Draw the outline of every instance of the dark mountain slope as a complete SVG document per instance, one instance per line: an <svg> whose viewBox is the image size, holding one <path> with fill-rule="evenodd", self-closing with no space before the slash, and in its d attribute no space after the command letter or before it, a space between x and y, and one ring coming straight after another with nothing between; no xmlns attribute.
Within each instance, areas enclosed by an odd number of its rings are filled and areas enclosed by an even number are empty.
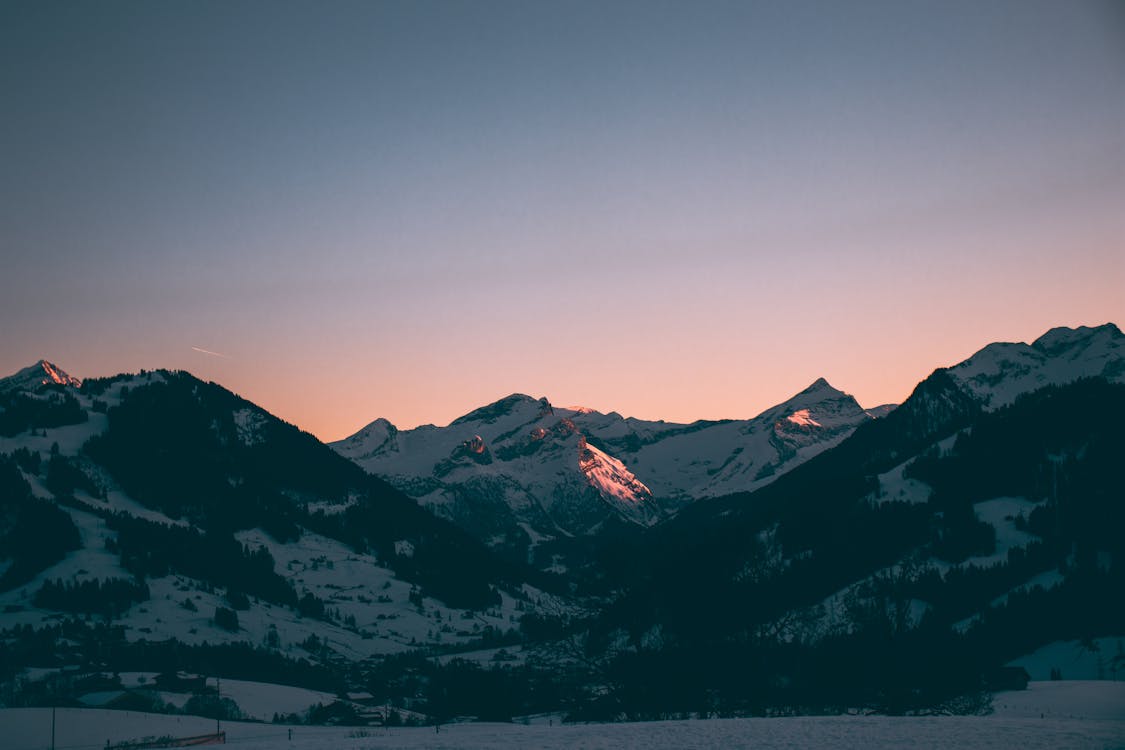
<svg viewBox="0 0 1125 750"><path fill-rule="evenodd" d="M369 475L312 437L213 383L205 383L185 373L162 372L162 379L133 389L108 412L108 428L88 442L84 452L107 469L124 490L146 506L220 534L259 526L281 541L297 537L300 525L348 543L358 550L371 551L402 576L424 585L429 592L455 606L484 606L493 600L490 583L518 579L517 571L493 557L484 547L452 524L436 518L383 481ZM397 554L405 543L409 545L411 555ZM337 512L325 512L317 506L332 508Z"/></svg>
<svg viewBox="0 0 1125 750"><path fill-rule="evenodd" d="M617 700L638 712L648 698L662 704L667 695L722 696L744 710L759 705L838 705L865 703L896 711L980 688L982 676L1006 661L1055 640L1125 633L1125 606L1114 592L1125 590L1125 498L1118 466L1125 447L1125 386L1094 379L1043 389L992 413L982 413L938 371L889 417L859 428L848 440L753 494L700 503L653 531L614 562L627 582L625 592L592 629L588 648L607 657ZM905 475L933 487L928 501L888 501L881 491L882 474L906 462ZM1028 510L997 519L985 511L1005 505Z"/></svg>

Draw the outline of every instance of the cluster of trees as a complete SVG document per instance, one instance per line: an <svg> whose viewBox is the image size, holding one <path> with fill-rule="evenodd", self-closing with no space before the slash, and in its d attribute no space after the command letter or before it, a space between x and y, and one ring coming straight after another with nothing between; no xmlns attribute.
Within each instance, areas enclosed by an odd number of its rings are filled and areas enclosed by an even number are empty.
<svg viewBox="0 0 1125 750"><path fill-rule="evenodd" d="M288 657L281 653L242 642L236 643L191 645L172 639L157 641L131 641L126 638L124 628L100 621L86 621L75 618L65 620L57 625L41 627L21 626L4 631L0 640L0 681L14 680L21 670L30 666L48 666L75 665L94 671L104 671L106 664L116 671L139 671L167 673L185 672L236 679L303 686L312 689L335 693L343 692L348 684L343 670ZM20 705L17 701L6 705Z"/></svg>
<svg viewBox="0 0 1125 750"><path fill-rule="evenodd" d="M61 560L68 552L79 548L81 541L79 533L69 514L54 503L35 498L15 459L0 453L0 559L11 560L10 564L0 577L0 591L10 590L31 580L39 573Z"/></svg>
<svg viewBox="0 0 1125 750"><path fill-rule="evenodd" d="M145 583L124 579L93 579L80 581L47 580L35 595L33 601L37 607L75 613L98 614L108 617L115 617L125 612L135 603L146 601L151 593Z"/></svg>
<svg viewBox="0 0 1125 750"><path fill-rule="evenodd" d="M400 706L404 704L441 722L457 716L475 716L482 720L507 721L516 716L549 711L575 705L584 679L573 669L542 665L497 663L487 666L455 658L443 664L417 652L388 656L367 666L361 679L369 692L381 703Z"/></svg>
<svg viewBox="0 0 1125 750"><path fill-rule="evenodd" d="M302 600L287 579L275 572L275 562L268 549L241 544L230 533L200 531L190 526L171 526L119 513L107 516L107 526L118 533L112 547L119 554L124 567L139 578L164 576L175 572L284 606L297 607ZM306 604L300 611L316 617L316 608ZM318 613L323 616L323 603Z"/></svg>
<svg viewBox="0 0 1125 750"><path fill-rule="evenodd" d="M297 531L293 521L293 504L280 493L285 476L303 476L306 463L287 455L277 461L262 461L261 444L245 445L240 439L232 411L249 405L217 386L202 383L185 374L166 373L165 379L132 389L119 405L109 409L109 428L86 443L85 452L108 469L125 491L141 502L174 518L184 518L205 528L228 531L263 525L280 541L296 538Z"/></svg>
<svg viewBox="0 0 1125 750"><path fill-rule="evenodd" d="M76 490L82 490L94 497L105 498L105 490L85 472L70 459L59 455L55 443L48 461L44 484L56 497L65 498L73 495Z"/></svg>
<svg viewBox="0 0 1125 750"><path fill-rule="evenodd" d="M30 394L20 391L0 393L0 435L11 437L30 429L50 428L82 423L88 421L88 415L75 397L60 386L43 386L37 394Z"/></svg>

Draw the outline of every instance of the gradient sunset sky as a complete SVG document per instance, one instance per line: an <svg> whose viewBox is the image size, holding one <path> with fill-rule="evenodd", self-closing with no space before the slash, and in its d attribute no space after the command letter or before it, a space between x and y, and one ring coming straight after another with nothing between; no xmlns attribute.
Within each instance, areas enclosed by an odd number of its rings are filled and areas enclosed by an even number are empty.
<svg viewBox="0 0 1125 750"><path fill-rule="evenodd" d="M324 439L340 439L380 415L401 426L442 423L514 391L655 420L750 417L823 376L867 406L902 400L934 367L956 363L991 341L1030 341L1055 325L1125 324L1125 3L1080 1L824 2L62 2L0 3L0 375L47 358L80 378L160 367L183 369L220 383Z"/></svg>

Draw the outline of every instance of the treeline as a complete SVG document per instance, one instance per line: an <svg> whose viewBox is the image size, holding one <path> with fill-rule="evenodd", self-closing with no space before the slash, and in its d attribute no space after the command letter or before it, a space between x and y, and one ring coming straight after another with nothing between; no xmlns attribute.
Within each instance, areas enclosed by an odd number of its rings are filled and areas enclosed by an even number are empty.
<svg viewBox="0 0 1125 750"><path fill-rule="evenodd" d="M421 712L441 723L457 716L473 716L481 720L509 721L515 716L574 708L585 691L588 673L572 666L545 666L499 661L487 666L457 658L441 663L418 653L389 655L364 669L360 684L380 702Z"/></svg>
<svg viewBox="0 0 1125 750"><path fill-rule="evenodd" d="M192 527L162 524L120 513L106 517L107 526L117 533L110 550L119 554L124 568L139 578L166 576L174 572L262 599L275 604L296 608L302 600L287 580L275 571L275 562L268 549L241 544L228 533L200 531ZM311 601L305 604L301 613L323 617L323 603L318 607Z"/></svg>
<svg viewBox="0 0 1125 750"><path fill-rule="evenodd" d="M479 610L500 604L500 596L489 582L515 578L512 568L496 558L482 545L459 528L437 518L389 486L381 487L382 481L370 476L370 493L359 498L343 512L332 514L317 513L308 515L306 522L310 529L343 542L359 552L370 552L400 577L423 586L426 594L440 599L450 607ZM395 543L400 540L410 541L410 553L398 554Z"/></svg>
<svg viewBox="0 0 1125 750"><path fill-rule="evenodd" d="M297 538L293 504L281 494L281 479L268 473L256 457L261 444L243 445L231 411L247 405L231 393L181 373L164 373L165 381L157 381L132 389L120 404L109 409L109 429L87 442L84 452L108 469L125 491L143 504L175 518L183 518L208 529L228 531L261 526L281 541ZM304 463L288 455L277 463L287 467L287 474L301 474Z"/></svg>
<svg viewBox="0 0 1125 750"><path fill-rule="evenodd" d="M69 514L53 503L35 498L15 459L0 453L0 560L7 559L11 563L0 577L0 591L6 591L28 582L41 572L64 558L67 553L80 547L81 537Z"/></svg>
<svg viewBox="0 0 1125 750"><path fill-rule="evenodd" d="M148 600L150 593L148 587L144 583L125 579L87 580L79 582L66 582L60 579L46 581L33 598L33 602L37 607L75 613L98 614L108 617L115 617L124 613L134 604Z"/></svg>
<svg viewBox="0 0 1125 750"><path fill-rule="evenodd" d="M105 498L105 490L75 463L73 459L69 459L58 454L56 444L53 448L48 462L44 484L57 498L65 498L73 495L76 490L81 490L96 498Z"/></svg>
<svg viewBox="0 0 1125 750"><path fill-rule="evenodd" d="M75 665L94 671L103 671L108 664L113 671L142 671L174 674L179 671L220 677L298 686L336 693L344 691L347 684L343 670L288 657L278 652L244 643L189 645L173 639L158 641L128 641L123 627L102 623L68 619L57 625L37 628L22 626L0 632L0 681L9 681L9 688L20 671L29 666L52 666ZM31 705L9 695L2 696L7 705Z"/></svg>
<svg viewBox="0 0 1125 750"><path fill-rule="evenodd" d="M1025 395L1013 405L979 419L971 431L960 434L948 456L929 453L914 461L908 473L934 487L931 503L935 509L947 513L993 497L1017 496L1046 501L1033 510L1028 519L1027 530L1042 537L1057 554L1076 546L1081 555L1095 549L1125 556L1125 498L1120 485L1120 461L1125 452L1125 431L1120 428L1125 415L1125 385L1113 384L1101 379L1087 379L1062 387L1053 386Z"/></svg>
<svg viewBox="0 0 1125 750"><path fill-rule="evenodd" d="M42 386L38 393L33 395L20 391L0 393L0 436L12 437L29 429L50 428L82 423L88 421L88 415L75 397L60 386Z"/></svg>

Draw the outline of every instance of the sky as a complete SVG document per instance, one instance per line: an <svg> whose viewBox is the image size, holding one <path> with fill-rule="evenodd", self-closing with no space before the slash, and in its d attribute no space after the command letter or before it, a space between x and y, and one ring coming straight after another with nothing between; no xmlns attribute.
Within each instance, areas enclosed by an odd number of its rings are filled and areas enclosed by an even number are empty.
<svg viewBox="0 0 1125 750"><path fill-rule="evenodd" d="M212 379L325 440L343 438L381 415L401 427L442 423L513 392L650 419L745 418L784 400L822 376L867 406L903 400L934 368L954 364L992 341L1031 341L1053 326L1125 324L1125 3L1018 0L852 2L504 2L42 1L2 1L0 14L0 374L46 358L79 378L165 367Z"/></svg>

